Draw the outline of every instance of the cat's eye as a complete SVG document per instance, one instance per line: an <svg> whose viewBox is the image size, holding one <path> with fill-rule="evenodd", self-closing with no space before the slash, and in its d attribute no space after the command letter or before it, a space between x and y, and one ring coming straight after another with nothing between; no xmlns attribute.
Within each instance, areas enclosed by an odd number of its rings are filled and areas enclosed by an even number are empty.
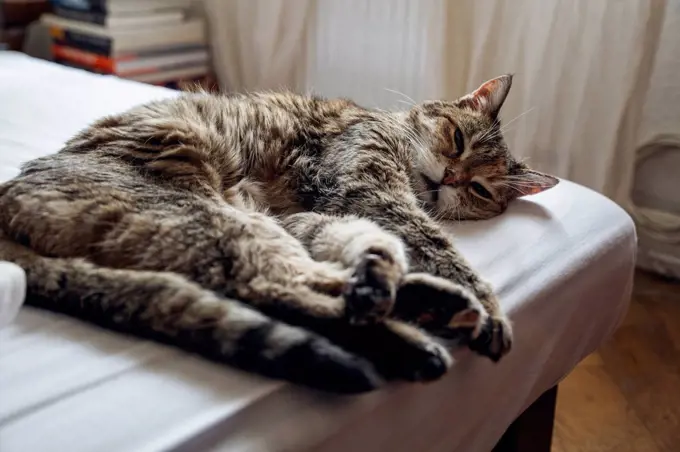
<svg viewBox="0 0 680 452"><path fill-rule="evenodd" d="M456 155L459 156L464 152L464 138L462 133L460 129L457 128L454 133L454 143L456 147Z"/></svg>
<svg viewBox="0 0 680 452"><path fill-rule="evenodd" d="M492 200L493 198L492 194L481 184L477 182L473 181L470 184L470 186L471 190L477 195L483 198L488 200Z"/></svg>

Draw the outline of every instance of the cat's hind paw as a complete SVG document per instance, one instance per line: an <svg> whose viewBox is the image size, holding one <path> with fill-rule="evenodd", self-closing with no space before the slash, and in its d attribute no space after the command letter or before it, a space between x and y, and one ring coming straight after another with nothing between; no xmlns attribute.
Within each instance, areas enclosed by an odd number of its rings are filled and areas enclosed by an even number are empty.
<svg viewBox="0 0 680 452"><path fill-rule="evenodd" d="M399 283L403 275L402 267L394 260L390 254L381 250L369 250L356 267L355 271L345 289L346 315L350 323L358 325L374 323L382 320L390 314L393 308Z"/></svg>

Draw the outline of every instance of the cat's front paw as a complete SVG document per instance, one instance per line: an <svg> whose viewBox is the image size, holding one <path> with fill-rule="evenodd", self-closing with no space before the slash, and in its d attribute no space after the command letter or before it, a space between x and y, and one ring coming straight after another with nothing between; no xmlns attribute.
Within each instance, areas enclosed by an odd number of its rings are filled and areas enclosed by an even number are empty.
<svg viewBox="0 0 680 452"><path fill-rule="evenodd" d="M469 348L478 353L491 359L492 361L497 362L511 350L513 338L511 324L507 318L498 316L489 316L485 323L479 335L469 343Z"/></svg>
<svg viewBox="0 0 680 452"><path fill-rule="evenodd" d="M399 283L403 276L403 268L387 250L378 249L369 249L357 266L345 290L346 310L346 315L350 322L358 325L372 323L382 320L390 314L393 308Z"/></svg>
<svg viewBox="0 0 680 452"><path fill-rule="evenodd" d="M466 344L474 340L480 335L488 317L486 312L481 304L472 293L461 286L448 280L423 273L413 273L406 276L399 287L396 302L392 317L416 324L434 335L453 340Z"/></svg>

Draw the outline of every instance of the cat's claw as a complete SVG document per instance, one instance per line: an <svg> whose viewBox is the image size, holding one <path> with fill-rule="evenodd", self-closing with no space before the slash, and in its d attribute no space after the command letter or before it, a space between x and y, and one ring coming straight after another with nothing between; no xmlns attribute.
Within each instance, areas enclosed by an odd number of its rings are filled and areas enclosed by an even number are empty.
<svg viewBox="0 0 680 452"><path fill-rule="evenodd" d="M350 323L359 325L374 323L384 319L390 314L393 308L399 282L402 277L402 271L388 253L381 250L369 250L357 267L345 290L346 308L346 315Z"/></svg>

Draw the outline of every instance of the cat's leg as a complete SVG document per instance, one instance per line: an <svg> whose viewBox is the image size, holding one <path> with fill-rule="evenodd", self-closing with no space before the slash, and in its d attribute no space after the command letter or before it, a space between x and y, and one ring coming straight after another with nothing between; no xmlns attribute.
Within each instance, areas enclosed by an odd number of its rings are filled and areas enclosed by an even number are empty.
<svg viewBox="0 0 680 452"><path fill-rule="evenodd" d="M450 236L444 232L441 226L421 209L412 193L393 191L389 193L367 183L366 186L354 187L355 195L344 197L341 202L343 212L361 217L370 219L402 240L408 252L409 264L412 271L427 273L447 279L466 289L463 294L470 293L479 300L489 315L482 330L469 343L470 348L496 361L510 350L512 343L512 333L511 324L503 312L490 285L482 279L455 247ZM422 326L439 335L456 334L454 329L449 330L441 327L445 322L441 320L435 324ZM379 191L381 196L372 196Z"/></svg>
<svg viewBox="0 0 680 452"><path fill-rule="evenodd" d="M38 255L27 248L2 238L0 233L0 258L16 262L27 272L27 304L71 315L112 329L158 340L246 370L330 391L350 393L368 391L380 386L382 379L370 362L342 349L325 338L303 329L274 320L247 306L204 289L179 275L168 272L142 271L101 267L77 258L48 258ZM429 369L421 366L420 371Z"/></svg>
<svg viewBox="0 0 680 452"><path fill-rule="evenodd" d="M478 299L489 315L479 335L469 343L469 347L473 350L496 361L509 352L512 346L512 329L510 321L503 311L497 298L490 284L481 278L477 272L458 251L453 243L452 238L443 230L441 226L421 210L419 214L413 214L411 220L407 223L393 226L394 232L401 235L408 245L412 264L415 268L451 280L464 287Z"/></svg>
<svg viewBox="0 0 680 452"><path fill-rule="evenodd" d="M287 216L281 220L282 225L307 248L315 260L337 262L355 270L351 280L362 282L368 279L376 281L369 286L372 291L379 290L384 296L366 296L360 291L354 290L347 298L347 310L355 323L383 318L387 316L419 324L432 331L436 330L451 338L455 333L456 339L467 340L464 336L478 334L486 317L484 309L475 298L458 285L447 280L422 273L409 273L405 246L401 240L369 220L352 216L337 217L308 212Z"/></svg>
<svg viewBox="0 0 680 452"><path fill-rule="evenodd" d="M309 212L291 215L281 219L282 226L305 246L313 259L323 262L339 262L343 267L354 269L345 291L348 317L353 324L370 323L387 317L393 309L398 287L408 270L408 263L404 246L398 238L386 232L374 223L368 220L355 217L333 217Z"/></svg>
<svg viewBox="0 0 680 452"><path fill-rule="evenodd" d="M0 186L0 231L19 243L25 243L47 255L64 258L81 257L98 266L113 269L178 273L204 288L250 305L265 314L288 324L313 330L339 344L349 339L353 354L368 357L380 372L391 378L435 378L445 373L451 361L445 349L417 331L406 335L410 327L392 328L388 326L358 328L350 327L345 314L345 301L341 294L352 272L337 264L318 262L311 258L303 246L270 217L234 208L215 197L200 197L197 193L178 190L171 193L163 186L165 196L158 196L156 188L145 179L138 182L144 191L131 191L122 186L103 186L89 182L84 172L76 185L70 185L70 179L54 178L47 184L23 179ZM15 260L4 250L0 250L0 259ZM97 305L93 301L86 309L97 310Z"/></svg>
<svg viewBox="0 0 680 452"><path fill-rule="evenodd" d="M452 361L445 349L415 328L398 322L366 326L353 326L347 321L346 303L341 291L350 281L352 271L334 263L314 261L299 241L286 232L273 218L253 212L245 212L226 205L195 202L179 216L162 210L124 216L115 227L111 228L93 250L92 257L99 264L111 267L120 266L141 270L169 270L183 275L206 288L247 303L267 315L292 325L310 329L354 353L369 359L385 377L404 379L433 379L443 375Z"/></svg>

